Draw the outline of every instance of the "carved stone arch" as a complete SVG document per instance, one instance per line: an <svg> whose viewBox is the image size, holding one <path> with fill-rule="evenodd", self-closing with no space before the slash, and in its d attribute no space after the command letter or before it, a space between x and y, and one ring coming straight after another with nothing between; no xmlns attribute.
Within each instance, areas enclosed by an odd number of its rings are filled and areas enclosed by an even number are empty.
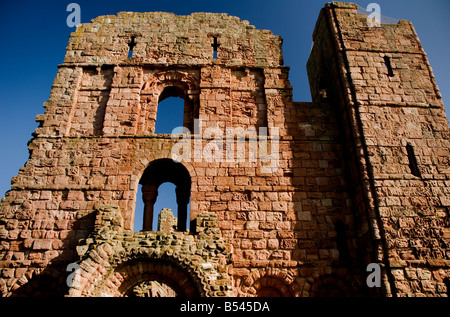
<svg viewBox="0 0 450 317"><path fill-rule="evenodd" d="M66 282L66 273L63 269L57 268L50 270L35 270L28 272L18 279L15 284L11 288L11 293L7 296L16 297L63 297L68 293L69 289ZM1 285L1 296L6 296L7 292L6 285L4 287Z"/></svg>
<svg viewBox="0 0 450 317"><path fill-rule="evenodd" d="M172 155L170 151L162 151L158 151L158 155L153 154L155 153L150 153L143 161L139 162L136 165L134 170L133 175L136 175L136 179L139 181L142 177L146 169L152 161L163 159L167 159L172 160ZM193 183L196 180L197 174L196 170L191 162L182 161L184 162L180 163L185 167L189 174ZM146 162L145 164L143 163Z"/></svg>
<svg viewBox="0 0 450 317"><path fill-rule="evenodd" d="M173 290L175 296L180 297L189 297L208 296L208 283L206 277L193 265L189 259L179 254L171 254L167 252L160 253L149 250L130 250L127 257L122 254L115 265L115 269L108 277L109 282L106 280L104 284L109 291L112 285L117 284L117 276L125 276L117 289L118 293L116 296L133 296L135 287L152 281L167 285L167 287Z"/></svg>
<svg viewBox="0 0 450 317"><path fill-rule="evenodd" d="M159 72L155 74L156 82L156 87L165 87L171 85L175 85L181 88L185 89L185 93L189 95L193 94L197 90L199 89L199 76L198 71L193 70L189 71L171 70L165 70ZM143 88L145 90L145 84Z"/></svg>
<svg viewBox="0 0 450 317"><path fill-rule="evenodd" d="M187 71L171 70L163 70L155 73L151 76L145 79L141 89L140 100L140 113L138 130L137 134L153 134L155 130L156 116L159 103L168 97L181 97L184 101L184 107L183 126L193 132L194 119L199 117L199 76L195 74L196 70Z"/></svg>
<svg viewBox="0 0 450 317"><path fill-rule="evenodd" d="M215 214L205 215L197 220L198 233L174 232L153 231L134 233L120 230L120 210L112 205L99 206L94 232L87 238L81 241L76 249L80 260L76 264L77 268L73 277L73 282L69 291L69 296L73 297L84 296L88 297L97 296L127 296L137 286L139 293L152 290L155 285L157 291L167 291L185 296L204 296L208 297L229 296L231 292L231 280L227 269L230 259L229 248L221 238Z"/></svg>
<svg viewBox="0 0 450 317"><path fill-rule="evenodd" d="M168 250L161 252L147 248L134 248L125 250L108 257L107 253L110 246L106 248L106 242L94 250L90 252L88 257L79 263L81 271L77 274L81 277L81 283L71 290L70 295L75 296L114 297L133 296L133 289L143 283L154 281L167 285L174 290L177 296L185 297L212 296L212 292L209 288L209 279L199 268L198 263L181 254L175 253ZM89 278L84 280L85 276Z"/></svg>
<svg viewBox="0 0 450 317"><path fill-rule="evenodd" d="M250 274L243 280L241 288L239 291L240 296L272 297L300 297L300 292L298 286L295 282L295 278L296 274L294 270L287 271L274 268L268 268L255 271Z"/></svg>

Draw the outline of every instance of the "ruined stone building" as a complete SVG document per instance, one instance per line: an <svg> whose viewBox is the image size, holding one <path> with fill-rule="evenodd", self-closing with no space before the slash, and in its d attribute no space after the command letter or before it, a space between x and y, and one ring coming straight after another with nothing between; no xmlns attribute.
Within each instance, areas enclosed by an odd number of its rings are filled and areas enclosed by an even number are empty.
<svg viewBox="0 0 450 317"><path fill-rule="evenodd" d="M0 204L0 295L5 296L376 296L447 296L450 273L450 151L449 128L441 97L430 64L411 23L405 20L372 28L354 4L332 2L321 10L313 35L314 42L307 66L312 102L293 102L288 67L283 64L282 39L266 30L258 30L247 22L226 14L196 13L186 16L158 12L146 13L121 12L114 16L101 16L79 27L71 34L64 61L59 67L44 112L35 119L40 123L29 143L30 156ZM158 103L171 96L184 98L183 131L175 135L154 133ZM198 157L206 151L217 153L223 148L212 134L198 135L210 128L225 137L228 128L242 128L246 135L232 138L233 156ZM167 182L175 184L178 210L153 210L160 185ZM380 287L369 287L367 267L371 262L380 265ZM136 201L144 200L143 230L134 233ZM175 145L186 155L193 148L188 159L173 160L172 151ZM245 145L245 158L237 159L238 146ZM255 144L258 149L256 160L249 157ZM159 228L152 227L153 218L159 217Z"/></svg>

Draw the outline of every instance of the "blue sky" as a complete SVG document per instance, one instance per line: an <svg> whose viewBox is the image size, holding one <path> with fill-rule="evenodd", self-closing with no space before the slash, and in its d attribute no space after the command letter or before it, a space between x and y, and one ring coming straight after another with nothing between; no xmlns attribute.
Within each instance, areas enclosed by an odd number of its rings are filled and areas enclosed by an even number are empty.
<svg viewBox="0 0 450 317"><path fill-rule="evenodd" d="M158 1L154 0L64 1L18 1L0 0L0 37L2 41L0 53L1 68L0 73L0 147L2 151L0 158L0 197L10 188L10 180L24 164L28 157L27 143L36 127L35 116L44 112L43 103L48 99L53 81L57 71L57 65L62 63L70 33L76 29L66 26L66 19L69 13L65 9L70 2L77 2L81 8L81 22L86 23L100 15L115 14L121 11L135 11L139 12L164 11L185 15L195 12L222 12L237 16L243 20L247 20L258 29L268 29L284 38L283 49L285 65L291 66L290 81L294 88L294 101L311 101L306 72L306 64L311 46L313 29L320 10L327 1L259 0L219 1L173 0ZM365 8L369 3L376 2L380 5L382 14L391 17L408 20L412 22L427 53L445 104L447 115L450 114L450 35L450 0L430 0L426 1L410 0L373 0L371 1L352 1Z"/></svg>

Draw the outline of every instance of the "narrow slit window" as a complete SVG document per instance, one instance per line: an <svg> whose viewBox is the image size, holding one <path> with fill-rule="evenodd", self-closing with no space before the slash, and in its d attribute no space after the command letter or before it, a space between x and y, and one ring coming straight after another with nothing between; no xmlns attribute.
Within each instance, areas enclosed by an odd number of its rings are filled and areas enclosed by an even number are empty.
<svg viewBox="0 0 450 317"><path fill-rule="evenodd" d="M415 155L413 146L412 145L408 143L406 146L407 153L409 162L409 167L411 172L414 176L421 177L420 171L418 167L417 160Z"/></svg>
<svg viewBox="0 0 450 317"><path fill-rule="evenodd" d="M133 49L135 46L136 45L135 38L133 35L131 38L131 41L128 43L129 49L127 58L131 58L133 55Z"/></svg>
<svg viewBox="0 0 450 317"><path fill-rule="evenodd" d="M394 75L391 63L390 57L386 56L384 56L384 59L385 65L388 71L388 75L389 77L393 77Z"/></svg>
<svg viewBox="0 0 450 317"><path fill-rule="evenodd" d="M319 91L319 95L321 100L326 100L328 98L327 93L327 86L328 86L325 82L324 78L322 76L319 80L319 87L318 85Z"/></svg>
<svg viewBox="0 0 450 317"><path fill-rule="evenodd" d="M213 37L213 44L210 45L213 47L213 59L217 59L218 47L219 49L220 45L217 40L217 37Z"/></svg>

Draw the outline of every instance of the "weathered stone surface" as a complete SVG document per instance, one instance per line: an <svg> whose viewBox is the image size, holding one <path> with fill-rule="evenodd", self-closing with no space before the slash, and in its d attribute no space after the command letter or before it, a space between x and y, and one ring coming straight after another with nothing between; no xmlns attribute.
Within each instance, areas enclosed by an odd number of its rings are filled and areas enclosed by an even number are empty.
<svg viewBox="0 0 450 317"><path fill-rule="evenodd" d="M168 13L119 13L114 16L102 16L79 26L71 35L63 64L59 67L44 114L35 117L40 124L29 146L30 158L11 183L11 189L0 203L0 291L2 296L57 295L84 296L182 295L195 296L445 296L449 293L450 259L450 147L448 123L428 59L410 22L368 27L365 15L357 13L357 5L333 2L321 9L313 36L314 44L307 66L313 102L293 102L288 69L283 63L280 37L226 14L198 13L183 17ZM191 132L177 137L155 133L158 104L165 97L180 97L185 100L183 126ZM231 141L234 151L212 159L194 148L220 149L212 134L196 139L195 120L202 120L203 128L214 127L217 134L239 128L247 134ZM177 218L164 213L159 231L152 231L152 217L159 186L166 181L176 185ZM382 269L382 288L369 288L366 284L366 265L377 262ZM133 233L136 199L145 201L145 230ZM181 144L192 150L190 160L173 162L172 150ZM67 285L69 264L78 264L76 285ZM257 152L266 140L268 153ZM260 128L268 128L268 136L260 135ZM279 154L275 161L265 161L270 155ZM137 197L139 183L142 187L142 197ZM186 219L191 223L189 230L183 227ZM214 43L220 44L214 59ZM136 43L129 58L130 43ZM245 145L245 157L238 149Z"/></svg>
<svg viewBox="0 0 450 317"><path fill-rule="evenodd" d="M80 268L75 279L77 283L69 290L69 296L140 296L147 293L148 288L141 283L125 290L123 284L111 286L111 275L101 276L101 270L114 270L113 276L131 274L128 270L132 267L133 278L139 279L146 274L152 278L148 283L158 283L158 277L166 281L182 275L178 270L183 270L190 280L186 285L165 285L162 290L155 285L155 292L169 296L230 296L232 292L231 279L227 273L230 263L224 240L220 236L220 229L214 233L210 231L192 235L185 232L162 231L154 232L139 232L133 233L121 232L109 224L121 220L112 217L121 217L118 209L111 206L100 206L96 221L96 229L88 238L81 240L77 249L79 257L77 263ZM210 214L208 222L214 224L215 214ZM221 286L214 289L214 285Z"/></svg>

